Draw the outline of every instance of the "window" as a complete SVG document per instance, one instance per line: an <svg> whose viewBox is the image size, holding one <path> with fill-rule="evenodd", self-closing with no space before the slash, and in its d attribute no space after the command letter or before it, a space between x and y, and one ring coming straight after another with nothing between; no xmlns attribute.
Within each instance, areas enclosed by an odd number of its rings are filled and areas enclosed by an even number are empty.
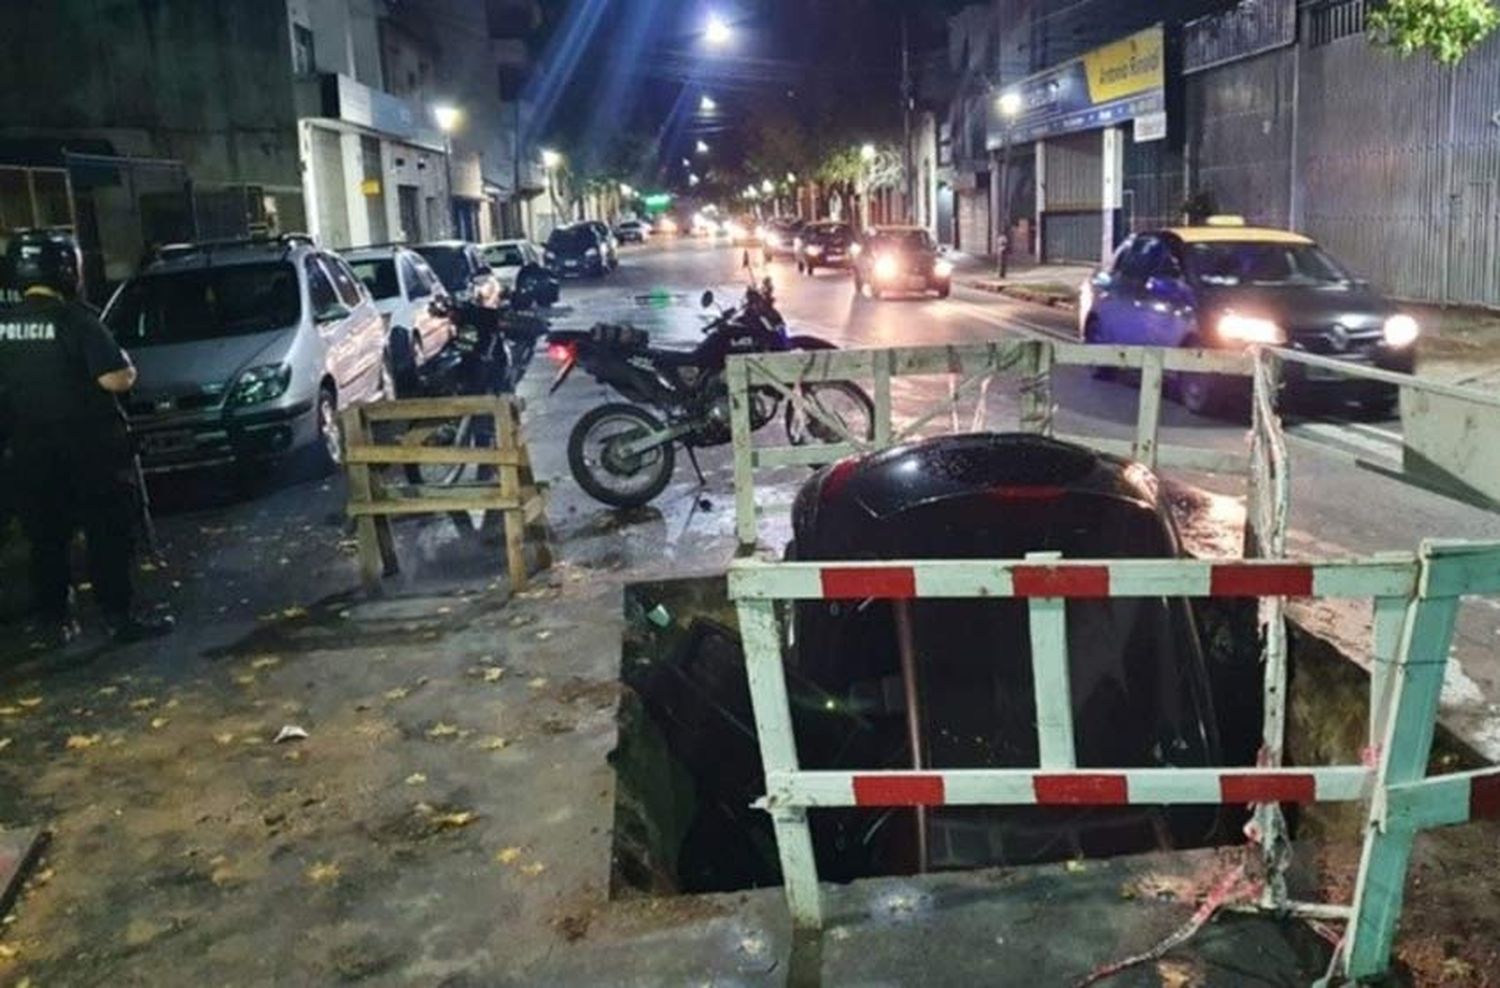
<svg viewBox="0 0 1500 988"><path fill-rule="evenodd" d="M485 250L484 255L487 262L491 265L497 267L518 267L526 263L527 259L521 246L517 244L503 244L493 246Z"/></svg>
<svg viewBox="0 0 1500 988"><path fill-rule="evenodd" d="M314 35L309 27L299 24L293 24L293 58L294 74L304 77L312 76L316 70L314 43Z"/></svg>
<svg viewBox="0 0 1500 988"><path fill-rule="evenodd" d="M432 279L429 272L425 270L426 264L409 255L403 254L400 259L402 281L406 283L409 298L413 300L430 297L432 293Z"/></svg>
<svg viewBox="0 0 1500 988"><path fill-rule="evenodd" d="M315 319L327 314L339 305L338 297L323 267L315 257L309 255L304 262L304 269L307 276L310 307Z"/></svg>
<svg viewBox="0 0 1500 988"><path fill-rule="evenodd" d="M1158 242L1157 238L1149 236L1136 236L1127 245L1117 267L1117 273L1128 279L1144 279L1149 273L1148 263L1150 253Z"/></svg>
<svg viewBox="0 0 1500 988"><path fill-rule="evenodd" d="M359 282L342 259L331 255L324 255L323 261L332 278L339 296L346 307L352 309L358 306L363 300Z"/></svg>
<svg viewBox="0 0 1500 988"><path fill-rule="evenodd" d="M1165 240L1158 238L1151 238L1150 244L1145 248L1143 259L1144 277L1181 278L1181 271L1176 258L1170 246Z"/></svg>
<svg viewBox="0 0 1500 988"><path fill-rule="evenodd" d="M1200 243L1190 245L1187 255L1188 270L1193 280L1207 285L1232 286L1245 284L1266 285L1312 285L1345 283L1350 278L1332 258L1313 244L1239 243Z"/></svg>
<svg viewBox="0 0 1500 988"><path fill-rule="evenodd" d="M355 274L364 284L374 299L381 300L396 297L401 293L397 282L395 264L392 259L377 259L355 260L351 266Z"/></svg>
<svg viewBox="0 0 1500 988"><path fill-rule="evenodd" d="M132 347L188 342L264 332L295 325L302 311L294 267L284 262L230 265L143 276L128 281L106 313L106 323L122 345ZM324 278L323 283L329 297L333 295Z"/></svg>

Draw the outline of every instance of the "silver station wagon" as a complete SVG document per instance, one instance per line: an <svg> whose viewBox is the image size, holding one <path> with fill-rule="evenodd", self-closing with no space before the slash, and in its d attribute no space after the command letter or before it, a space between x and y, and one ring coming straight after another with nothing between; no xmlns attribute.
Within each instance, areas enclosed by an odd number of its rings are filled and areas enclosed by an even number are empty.
<svg viewBox="0 0 1500 988"><path fill-rule="evenodd" d="M386 330L369 292L341 258L297 234L279 238L168 246L116 291L102 318L137 365L140 381L124 402L148 473L230 464L259 464L305 450L332 467L342 456L338 414L344 408L394 393L385 359Z"/></svg>

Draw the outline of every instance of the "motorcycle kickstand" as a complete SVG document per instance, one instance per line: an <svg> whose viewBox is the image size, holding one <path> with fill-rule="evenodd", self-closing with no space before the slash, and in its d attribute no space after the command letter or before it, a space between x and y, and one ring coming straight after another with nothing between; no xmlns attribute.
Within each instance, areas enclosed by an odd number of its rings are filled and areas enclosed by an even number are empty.
<svg viewBox="0 0 1500 988"><path fill-rule="evenodd" d="M699 481L700 487L706 487L707 483L706 478L696 458L695 449L691 446L685 446L686 451L691 464L697 475Z"/></svg>

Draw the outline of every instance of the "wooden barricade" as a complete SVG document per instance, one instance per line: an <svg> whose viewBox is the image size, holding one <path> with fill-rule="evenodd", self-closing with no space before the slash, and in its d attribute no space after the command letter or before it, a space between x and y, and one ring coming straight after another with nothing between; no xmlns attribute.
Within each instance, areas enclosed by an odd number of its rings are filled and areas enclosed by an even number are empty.
<svg viewBox="0 0 1500 988"><path fill-rule="evenodd" d="M368 587L399 568L389 522L398 515L449 513L466 528L470 512L498 512L503 521L506 563L512 592L526 588L528 576L524 550L528 535L536 542L542 568L551 565L544 506L520 427L520 403L509 396L460 396L440 398L383 401L347 409L342 415L349 486L348 514L356 521L361 576ZM458 423L471 418L468 440L456 445L429 445L424 442L434 431L415 428L416 423ZM461 471L450 483L423 483L376 468L404 468L408 466L450 466ZM472 437L487 432L493 443L476 446ZM492 429L476 428L488 420Z"/></svg>

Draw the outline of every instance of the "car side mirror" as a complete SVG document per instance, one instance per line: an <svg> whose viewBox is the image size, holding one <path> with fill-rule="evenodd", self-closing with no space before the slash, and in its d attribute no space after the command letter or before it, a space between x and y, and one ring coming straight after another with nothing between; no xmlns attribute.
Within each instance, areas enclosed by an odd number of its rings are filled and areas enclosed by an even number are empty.
<svg viewBox="0 0 1500 988"><path fill-rule="evenodd" d="M700 298L701 307L706 309L713 307L715 300L715 294L710 290L705 290Z"/></svg>

